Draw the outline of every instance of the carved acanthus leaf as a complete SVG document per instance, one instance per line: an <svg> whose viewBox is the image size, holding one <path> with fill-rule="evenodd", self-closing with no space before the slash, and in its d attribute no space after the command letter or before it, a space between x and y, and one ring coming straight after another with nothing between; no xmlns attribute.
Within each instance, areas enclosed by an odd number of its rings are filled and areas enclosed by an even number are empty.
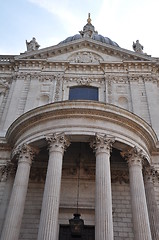
<svg viewBox="0 0 159 240"><path fill-rule="evenodd" d="M115 138L113 136L109 136L105 134L106 135L100 134L96 134L95 139L94 138L90 144L90 146L95 152L105 150L107 151L111 151L112 145L115 141Z"/></svg>
<svg viewBox="0 0 159 240"><path fill-rule="evenodd" d="M61 150L65 150L68 146L69 148L70 143L68 139L65 137L64 133L54 133L52 134L48 135L47 134L46 139L49 144L49 147L52 148L60 148Z"/></svg>
<svg viewBox="0 0 159 240"><path fill-rule="evenodd" d="M136 147L132 148L131 149L124 152L121 152L122 157L124 157L128 163L129 167L134 166L132 165L137 165L142 167L143 163L146 158L146 157L142 150L138 148L135 146Z"/></svg>
<svg viewBox="0 0 159 240"><path fill-rule="evenodd" d="M22 159L25 156L28 161L32 161L36 153L37 155L39 151L38 149L27 144L22 144L24 145L19 146L15 149L13 150L12 155L12 159L15 155L18 159L18 160Z"/></svg>

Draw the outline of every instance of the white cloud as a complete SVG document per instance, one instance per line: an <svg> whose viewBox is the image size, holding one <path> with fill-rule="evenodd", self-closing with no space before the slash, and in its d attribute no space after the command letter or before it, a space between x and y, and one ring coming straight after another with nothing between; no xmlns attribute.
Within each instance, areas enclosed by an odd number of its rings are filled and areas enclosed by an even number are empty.
<svg viewBox="0 0 159 240"><path fill-rule="evenodd" d="M33 3L53 14L58 17L59 21L61 21L62 22L64 26L66 31L69 32L73 31L76 33L78 28L80 30L81 21L80 17L78 18L74 12L74 10L69 8L68 4L66 3L69 1L63 0L58 1L54 0L29 0L29 2Z"/></svg>

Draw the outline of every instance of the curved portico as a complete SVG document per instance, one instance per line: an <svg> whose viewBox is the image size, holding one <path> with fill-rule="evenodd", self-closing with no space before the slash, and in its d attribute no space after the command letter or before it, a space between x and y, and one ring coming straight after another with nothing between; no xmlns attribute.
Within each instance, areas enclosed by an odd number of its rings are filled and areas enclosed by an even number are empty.
<svg viewBox="0 0 159 240"><path fill-rule="evenodd" d="M24 114L13 123L8 130L6 136L8 143L14 148L18 148L26 144L40 149L47 145L48 138L50 147L49 159L42 209L38 239L43 239L47 240L58 237L58 215L60 187L62 165L62 161L66 142L86 142L90 143L96 154L96 175L95 224L96 240L114 239L113 234L112 207L111 185L110 166L110 154L112 146L122 152L124 157L129 158L129 169L131 177L130 182L132 197L133 218L135 233L136 231L135 240L151 240L150 228L143 182L142 171L142 165L145 160L151 163L151 152L155 149L155 145L157 140L155 133L147 123L137 116L123 109L117 107L113 105L90 101L66 101L46 105L32 110ZM137 189L135 187L135 181L136 177L141 179ZM134 146L137 151L136 155L130 154ZM147 232L142 224L140 229L139 224L143 222L146 225ZM143 192L142 199L139 193L141 191ZM16 192L15 185L12 195ZM10 217L9 207L7 217ZM17 231L13 226L11 231ZM144 206L141 208L140 203L142 202ZM7 236L5 232L5 227L3 236ZM134 163L139 160L140 164ZM133 162L135 167L131 167ZM144 230L140 233L141 228ZM53 182L52 186L49 182Z"/></svg>

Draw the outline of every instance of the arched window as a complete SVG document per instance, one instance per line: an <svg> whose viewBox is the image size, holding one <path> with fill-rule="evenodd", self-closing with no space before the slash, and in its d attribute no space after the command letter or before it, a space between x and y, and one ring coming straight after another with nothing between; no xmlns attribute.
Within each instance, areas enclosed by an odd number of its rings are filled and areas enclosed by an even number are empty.
<svg viewBox="0 0 159 240"><path fill-rule="evenodd" d="M81 86L77 86L75 87L71 87L69 93L69 100L93 100L98 101L98 89L97 87Z"/></svg>

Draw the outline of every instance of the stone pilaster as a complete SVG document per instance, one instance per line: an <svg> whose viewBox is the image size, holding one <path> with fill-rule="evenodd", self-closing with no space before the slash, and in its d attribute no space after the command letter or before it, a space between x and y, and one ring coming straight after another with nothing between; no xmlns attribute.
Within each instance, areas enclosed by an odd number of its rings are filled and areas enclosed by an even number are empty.
<svg viewBox="0 0 159 240"><path fill-rule="evenodd" d="M65 134L53 134L46 137L46 138L49 144L49 159L46 178L44 193L43 198L42 209L40 218L40 222L38 236L38 240L57 240L58 220L59 209L60 193L61 182L62 164L63 156L65 148L69 146L69 142L64 135Z"/></svg>
<svg viewBox="0 0 159 240"><path fill-rule="evenodd" d="M158 240L159 238L159 211L155 197L154 185L154 181L157 180L156 177L156 173L155 169L151 166L146 166L144 169L144 174L145 188L147 203L149 217L150 225L151 230L152 240Z"/></svg>
<svg viewBox="0 0 159 240"><path fill-rule="evenodd" d="M18 240L19 238L20 229L22 220L25 202L27 191L31 164L35 151L33 148L28 145L24 144L17 149L15 150L15 154L17 154L19 159L18 162L18 166L13 186L12 193L10 199L4 224L1 237L1 240Z"/></svg>
<svg viewBox="0 0 159 240"><path fill-rule="evenodd" d="M96 185L95 206L95 239L106 240L106 239L113 240L113 229L112 210L112 197L111 186L110 165L110 153L111 147L114 141L114 137L109 137L105 135L104 136L100 135L96 135L95 140L91 142L90 146L95 150L96 156Z"/></svg>
<svg viewBox="0 0 159 240"><path fill-rule="evenodd" d="M147 206L145 192L143 179L142 170L142 165L144 157L142 150L140 150L135 147L129 151L122 154L126 159L128 163L129 167L130 188L131 196L132 211L133 219L133 223L135 239L133 240L152 240L149 221Z"/></svg>

